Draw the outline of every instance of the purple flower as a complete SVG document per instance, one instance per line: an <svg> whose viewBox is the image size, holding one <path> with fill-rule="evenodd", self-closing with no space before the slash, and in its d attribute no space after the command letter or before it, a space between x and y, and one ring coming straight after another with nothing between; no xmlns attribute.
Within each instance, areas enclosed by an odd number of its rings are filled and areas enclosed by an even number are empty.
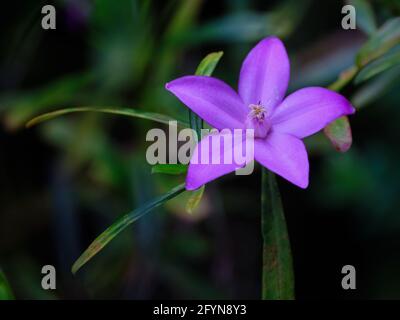
<svg viewBox="0 0 400 320"><path fill-rule="evenodd" d="M225 129L254 129L254 158L265 167L296 185L302 188L307 188L309 179L309 169L308 156L302 139L317 132L334 120L344 115L353 114L355 110L347 99L340 94L321 87L309 87L301 89L284 98L288 85L290 73L289 59L283 43L277 37L268 37L258 43L248 54L241 67L238 89L238 94L229 86L216 78L203 76L185 76L172 81L166 84L166 89L170 91L194 112L212 126L220 130ZM218 164L198 164L191 161L186 180L186 189L191 190L196 189L210 181L244 166L246 163ZM196 148L195 153L200 152L202 145L209 142L209 136L202 139ZM222 152L221 147L215 148L211 147L211 152Z"/></svg>

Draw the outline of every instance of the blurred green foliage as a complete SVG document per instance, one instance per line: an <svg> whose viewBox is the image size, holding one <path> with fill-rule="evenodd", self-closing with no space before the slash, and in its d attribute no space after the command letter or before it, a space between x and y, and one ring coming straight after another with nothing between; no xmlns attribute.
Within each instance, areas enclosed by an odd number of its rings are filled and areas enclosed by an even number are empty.
<svg viewBox="0 0 400 320"><path fill-rule="evenodd" d="M10 300L14 299L14 297L12 291L8 282L4 274L0 268L0 300Z"/></svg>
<svg viewBox="0 0 400 320"><path fill-rule="evenodd" d="M369 106L350 119L354 138L352 149L345 155L337 154L320 134L307 140L311 156L311 186L306 195L291 189L284 198L290 231L294 239L301 239L302 231L293 227L291 211L300 215L306 226L312 222L306 215L313 209L324 219L324 212L336 209L338 220L342 211L357 220L356 238L368 244L399 231L399 189L397 164L400 157L397 123L400 115L398 110L400 69L398 55L400 5L395 1L348 1L358 9L358 31L343 31L340 27L340 9L343 3L285 0L272 3L240 0L215 2L198 0L173 0L161 2L146 0L98 0L77 2L62 0L56 2L59 24L55 36L40 29L40 3L25 4L5 26L6 36L1 37L1 80L0 107L3 139L15 139L11 147L2 142L1 163L3 177L0 198L3 204L0 235L0 262L13 286L12 290L17 298L121 298L176 297L204 298L259 297L256 256L260 249L251 247L254 231L250 226L260 221L251 212L258 212L257 183L244 177L243 185L232 185L230 176L220 182L225 187L221 193L214 184L207 187L199 207L190 215L184 210L189 195L183 194L155 212L138 221L132 232L124 232L73 278L69 271L72 264L94 238L124 212L140 207L158 195L183 182L183 176L152 174L144 156L146 147L144 131L156 124L138 119L87 113L65 116L42 124L28 131L24 129L26 122L38 115L63 108L82 106L126 106L142 113L160 113L187 123L187 110L164 90L164 83L182 74L193 74L202 57L210 52L223 50L225 54L214 74L234 84L245 53L257 40L274 33L286 42L292 64L291 90L310 85L326 86L338 80L342 72L355 66L359 69L343 81L343 93L350 98L357 110ZM400 286L385 292L385 275L379 276L377 271L391 268L399 262L393 258L364 267L371 272L362 293L366 297L400 297ZM40 289L40 266L52 260L59 268L60 289L53 294ZM389 256L398 248L398 239L384 251L378 245L372 249ZM300 294L313 295L301 286L302 271L295 271L300 280ZM4 280L0 280L0 294L8 295ZM301 243L294 241L294 255L299 254ZM39 235L46 232L46 241ZM252 271L246 272L247 263Z"/></svg>

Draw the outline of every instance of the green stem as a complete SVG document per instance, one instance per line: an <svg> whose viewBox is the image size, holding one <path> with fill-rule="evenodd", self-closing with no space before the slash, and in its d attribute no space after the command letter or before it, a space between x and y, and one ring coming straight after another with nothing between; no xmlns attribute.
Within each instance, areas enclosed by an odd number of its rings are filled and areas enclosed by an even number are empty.
<svg viewBox="0 0 400 320"><path fill-rule="evenodd" d="M355 76L358 73L359 69L357 66L353 66L341 73L338 79L330 85L327 87L331 90L338 92L342 90L347 84L351 82L351 81Z"/></svg>
<svg viewBox="0 0 400 320"><path fill-rule="evenodd" d="M293 266L290 245L283 208L276 180L274 174L262 168L261 218L261 222L263 241L263 256L262 279L262 300L291 300L295 298L294 291L294 279Z"/></svg>

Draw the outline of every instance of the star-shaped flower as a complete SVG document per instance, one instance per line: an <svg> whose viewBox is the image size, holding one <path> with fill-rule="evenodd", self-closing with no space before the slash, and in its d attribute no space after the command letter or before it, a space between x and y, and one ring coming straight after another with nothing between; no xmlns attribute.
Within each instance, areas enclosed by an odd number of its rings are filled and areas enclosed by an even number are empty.
<svg viewBox="0 0 400 320"><path fill-rule="evenodd" d="M268 37L258 43L248 54L241 67L238 89L238 93L225 83L213 77L199 76L185 76L172 81L166 84L166 89L171 92L194 112L212 126L220 130L225 129L254 129L254 158L265 167L303 189L308 186L309 176L309 165L307 152L302 139L319 131L332 121L342 116L354 113L355 110L347 99L336 92L320 87L307 87L294 92L285 98L290 76L290 67L287 53L281 40L275 37ZM214 164L202 164L191 161L186 180L186 189L191 190L196 189L210 181L244 166L246 163ZM210 135L200 141L195 150L195 154L201 153L202 146L209 145ZM223 152L222 146L212 147L211 152Z"/></svg>

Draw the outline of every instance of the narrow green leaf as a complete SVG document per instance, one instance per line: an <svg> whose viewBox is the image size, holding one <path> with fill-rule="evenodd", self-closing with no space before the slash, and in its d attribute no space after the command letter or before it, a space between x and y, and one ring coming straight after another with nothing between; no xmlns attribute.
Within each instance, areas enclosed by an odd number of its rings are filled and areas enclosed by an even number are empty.
<svg viewBox="0 0 400 320"><path fill-rule="evenodd" d="M14 298L11 288L4 274L0 268L0 300L13 300Z"/></svg>
<svg viewBox="0 0 400 320"><path fill-rule="evenodd" d="M290 244L281 198L274 174L262 168L261 216L262 224L263 248L262 289L262 299L269 300L291 300L295 298L294 289L294 278L293 267Z"/></svg>
<svg viewBox="0 0 400 320"><path fill-rule="evenodd" d="M356 82L363 81L389 68L398 63L398 58L396 53L380 60L377 60L370 64L370 62L381 57L394 47L400 44L400 16L387 21L382 27L374 32L370 38L363 46L360 50L356 58L356 64L341 75L338 80L329 87L331 90L340 91L346 85L353 80L357 73L360 72L357 78ZM346 152L350 147L352 143L352 136L350 124L347 117L342 117L329 124L324 130L325 135L327 136L337 150L341 152ZM361 70L365 67L365 71Z"/></svg>
<svg viewBox="0 0 400 320"><path fill-rule="evenodd" d="M194 113L194 112L190 110L188 111L189 121L189 125L191 129L193 129L196 134L195 134L194 138L197 143L201 138L201 130L203 127L203 120Z"/></svg>
<svg viewBox="0 0 400 320"><path fill-rule="evenodd" d="M365 66L357 75L355 79L355 83L358 84L369 79L378 74L391 68L396 65L400 64L400 45L398 45L381 57L373 61Z"/></svg>
<svg viewBox="0 0 400 320"><path fill-rule="evenodd" d="M114 238L127 227L134 222L152 210L158 207L167 201L185 191L185 186L186 185L182 184L177 186L168 192L158 197L153 200L146 203L142 206L121 217L95 239L79 258L75 262L72 267L72 273L76 274L75 273L95 255L101 250Z"/></svg>
<svg viewBox="0 0 400 320"><path fill-rule="evenodd" d="M42 112L51 106L68 103L72 103L86 91L89 85L94 80L94 75L90 73L84 73L65 76L58 80L56 80L41 88L29 91L19 91L9 96L0 96L0 110L5 112L4 122L8 128L15 129L23 125L36 114Z"/></svg>
<svg viewBox="0 0 400 320"><path fill-rule="evenodd" d="M355 66L352 66L341 73L336 81L330 85L329 85L328 89L335 91L339 91L349 83L353 80L354 76L357 74L358 70L359 69Z"/></svg>
<svg viewBox="0 0 400 320"><path fill-rule="evenodd" d="M207 55L200 63L196 70L195 74L198 75L207 76L211 76L215 69L222 56L223 56L223 51L218 51L220 52L214 52Z"/></svg>
<svg viewBox="0 0 400 320"><path fill-rule="evenodd" d="M400 16L392 19L385 22L383 26L377 30L363 46L360 50L356 58L357 65L360 67L364 66L368 63L384 54L393 47L400 43Z"/></svg>
<svg viewBox="0 0 400 320"><path fill-rule="evenodd" d="M191 214L193 213L200 203L205 189L205 188L204 184L203 186L196 190L192 191L186 205L186 211Z"/></svg>
<svg viewBox="0 0 400 320"><path fill-rule="evenodd" d="M160 123L165 124L169 124L170 121L177 121L179 125L186 127L189 125L184 122L175 120L175 119L166 115L155 113L150 112L146 112L129 108L117 107L72 107L74 108L69 108L57 110L52 112L46 113L34 118L27 123L26 127L31 127L45 121L67 114L71 113L80 112L96 112L114 114L150 120Z"/></svg>
<svg viewBox="0 0 400 320"><path fill-rule="evenodd" d="M352 136L351 129L348 117L344 116L334 121L324 128L324 132L335 148L338 152L344 152L348 151L351 146L352 142Z"/></svg>
<svg viewBox="0 0 400 320"><path fill-rule="evenodd" d="M158 173L174 175L186 174L188 166L183 164L157 164L152 167L152 173Z"/></svg>
<svg viewBox="0 0 400 320"><path fill-rule="evenodd" d="M372 6L371 5L368 0L352 0L348 2L355 7L356 11L356 16L357 26L368 35L372 34L376 31L377 27L375 17Z"/></svg>
<svg viewBox="0 0 400 320"><path fill-rule="evenodd" d="M364 107L380 98L381 96L395 85L397 84L400 79L400 65L398 65L379 75L375 78L358 89L352 97L350 102L359 109Z"/></svg>

